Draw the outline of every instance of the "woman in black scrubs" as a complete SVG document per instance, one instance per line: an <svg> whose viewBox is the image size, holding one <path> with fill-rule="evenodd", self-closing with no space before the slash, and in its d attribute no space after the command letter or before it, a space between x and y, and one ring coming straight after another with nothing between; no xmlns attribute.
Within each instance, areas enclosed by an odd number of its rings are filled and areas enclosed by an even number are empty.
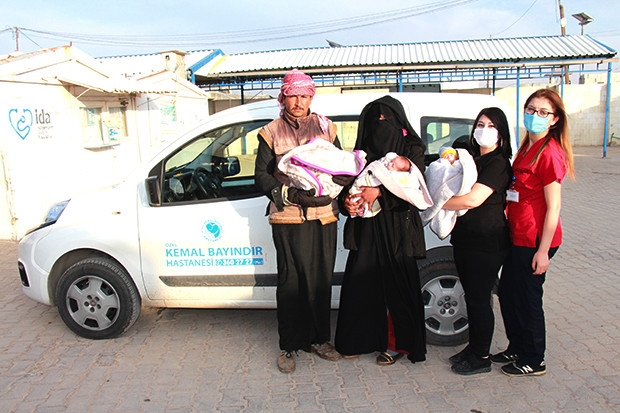
<svg viewBox="0 0 620 413"><path fill-rule="evenodd" d="M452 210L468 210L465 214L458 217L451 235L451 242L458 274L465 293L469 326L469 343L463 350L450 358L453 372L463 375L472 375L491 371L490 349L494 328L494 317L492 305L492 290L497 280L499 271L509 251L510 241L508 225L505 214L506 193L512 178L510 159L512 155L509 126L504 112L498 108L493 107L483 109L476 118L469 142L477 168L478 176L477 181L467 195L451 197L442 208Z"/></svg>

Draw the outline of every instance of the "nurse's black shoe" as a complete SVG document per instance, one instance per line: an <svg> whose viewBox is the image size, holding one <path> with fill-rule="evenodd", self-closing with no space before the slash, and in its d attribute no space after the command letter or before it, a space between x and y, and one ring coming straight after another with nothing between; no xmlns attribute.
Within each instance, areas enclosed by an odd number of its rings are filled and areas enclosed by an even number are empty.
<svg viewBox="0 0 620 413"><path fill-rule="evenodd" d="M502 366L501 370L505 374L509 376L538 376L546 374L546 366L544 361L537 365L522 365L517 362L507 365Z"/></svg>
<svg viewBox="0 0 620 413"><path fill-rule="evenodd" d="M470 352L469 346L466 346L462 351L454 355L449 358L449 362L454 365L455 364L461 363L462 361L466 360Z"/></svg>
<svg viewBox="0 0 620 413"><path fill-rule="evenodd" d="M518 361L518 355L514 353L512 353L507 350L497 354L491 355L490 359L494 363L502 364L513 363L513 362Z"/></svg>
<svg viewBox="0 0 620 413"><path fill-rule="evenodd" d="M453 364L451 368L454 373L461 375L473 375L483 373L487 373L491 371L491 361L489 357L483 358L470 354L469 356L457 364Z"/></svg>

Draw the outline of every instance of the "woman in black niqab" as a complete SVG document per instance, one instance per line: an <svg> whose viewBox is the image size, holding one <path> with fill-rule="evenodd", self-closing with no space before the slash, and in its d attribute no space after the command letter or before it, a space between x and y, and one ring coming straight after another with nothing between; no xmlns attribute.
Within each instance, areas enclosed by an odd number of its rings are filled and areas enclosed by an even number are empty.
<svg viewBox="0 0 620 413"><path fill-rule="evenodd" d="M365 203L372 204L376 198L380 201L381 212L372 218L348 217L345 226L344 243L349 252L341 292L335 342L338 352L347 356L378 352L377 363L386 364L384 355L387 350L407 355L412 362L425 360L426 349L425 340L424 308L416 259L424 258L426 249L423 228L417 208L389 192L385 187L381 186L377 188L366 187L361 194L356 194L360 199L357 203L343 190L341 212L351 214ZM355 149L366 151L368 164L392 152L408 157L423 173L425 146L408 121L401 103L390 96L385 96L368 104L361 113Z"/></svg>

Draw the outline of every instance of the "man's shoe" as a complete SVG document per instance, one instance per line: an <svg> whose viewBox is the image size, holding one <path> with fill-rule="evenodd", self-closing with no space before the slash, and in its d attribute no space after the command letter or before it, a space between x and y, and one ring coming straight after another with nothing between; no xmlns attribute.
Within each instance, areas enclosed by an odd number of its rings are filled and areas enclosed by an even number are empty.
<svg viewBox="0 0 620 413"><path fill-rule="evenodd" d="M461 375L471 375L490 372L492 370L491 366L491 362L489 358L483 359L482 360L478 359L474 361L475 356L472 355L458 363L451 366L451 370L455 373Z"/></svg>
<svg viewBox="0 0 620 413"><path fill-rule="evenodd" d="M327 360L331 361L335 361L340 360L342 356L338 352L334 347L334 346L327 342L321 344L311 344L311 352L316 354L320 357Z"/></svg>
<svg viewBox="0 0 620 413"><path fill-rule="evenodd" d="M454 355L449 358L449 362L454 365L462 362L467 359L468 356L470 351L468 346L466 346L462 351Z"/></svg>
<svg viewBox="0 0 620 413"><path fill-rule="evenodd" d="M546 374L546 367L544 361L537 366L533 367L529 365L521 365L516 362L508 365L502 366L502 372L509 376L537 376Z"/></svg>
<svg viewBox="0 0 620 413"><path fill-rule="evenodd" d="M285 351L283 350L278 357L277 361L278 369L283 373L291 373L295 371L296 365L294 358L294 352Z"/></svg>
<svg viewBox="0 0 620 413"><path fill-rule="evenodd" d="M518 355L510 352L507 350L497 354L491 355L490 359L493 363L504 364L510 363L518 361Z"/></svg>

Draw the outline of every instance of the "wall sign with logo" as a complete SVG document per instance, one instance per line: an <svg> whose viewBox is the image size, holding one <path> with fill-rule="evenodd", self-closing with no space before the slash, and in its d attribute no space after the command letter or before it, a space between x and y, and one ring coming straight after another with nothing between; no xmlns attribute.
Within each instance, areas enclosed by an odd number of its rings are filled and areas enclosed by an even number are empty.
<svg viewBox="0 0 620 413"><path fill-rule="evenodd" d="M10 108L8 111L8 118L13 131L22 141L35 139L48 140L52 138L54 125L52 116L49 110L41 108L37 109L25 108Z"/></svg>

